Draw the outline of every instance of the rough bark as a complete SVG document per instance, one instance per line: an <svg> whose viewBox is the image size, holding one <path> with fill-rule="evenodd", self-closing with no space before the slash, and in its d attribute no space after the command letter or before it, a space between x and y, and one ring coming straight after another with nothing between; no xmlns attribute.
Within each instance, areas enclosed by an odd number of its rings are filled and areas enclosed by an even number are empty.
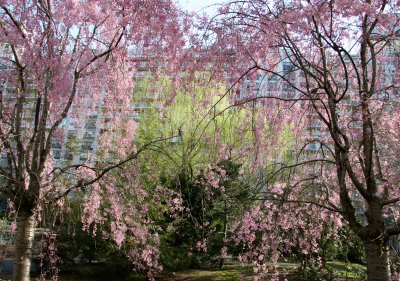
<svg viewBox="0 0 400 281"><path fill-rule="evenodd" d="M12 281L30 281L30 275L31 261L33 245L35 225L35 219L34 215L26 213L20 213L18 217L17 232L16 240L15 245L15 250L13 267L13 274Z"/></svg>
<svg viewBox="0 0 400 281"><path fill-rule="evenodd" d="M380 241L375 241L371 242L367 241L368 242L364 242L366 256L367 276L367 281L390 281L390 276L389 255L389 248L387 243L380 243Z"/></svg>

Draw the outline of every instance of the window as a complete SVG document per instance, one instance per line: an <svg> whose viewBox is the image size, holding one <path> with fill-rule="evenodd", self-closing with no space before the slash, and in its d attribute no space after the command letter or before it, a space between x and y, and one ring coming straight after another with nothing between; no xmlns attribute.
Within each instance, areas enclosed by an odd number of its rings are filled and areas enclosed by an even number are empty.
<svg viewBox="0 0 400 281"><path fill-rule="evenodd" d="M73 160L73 154L71 152L67 151L66 151L64 155L64 159L67 160L71 160L69 161Z"/></svg>
<svg viewBox="0 0 400 281"><path fill-rule="evenodd" d="M61 143L56 140L52 140L51 144L51 148L56 149L61 149Z"/></svg>
<svg viewBox="0 0 400 281"><path fill-rule="evenodd" d="M81 153L80 156L80 161L86 161L88 158L87 153Z"/></svg>
<svg viewBox="0 0 400 281"><path fill-rule="evenodd" d="M54 159L59 160L61 159L61 151L59 150L55 150L53 151Z"/></svg>
<svg viewBox="0 0 400 281"><path fill-rule="evenodd" d="M89 141L83 141L82 144L82 149L92 150L93 149L92 146L93 142Z"/></svg>

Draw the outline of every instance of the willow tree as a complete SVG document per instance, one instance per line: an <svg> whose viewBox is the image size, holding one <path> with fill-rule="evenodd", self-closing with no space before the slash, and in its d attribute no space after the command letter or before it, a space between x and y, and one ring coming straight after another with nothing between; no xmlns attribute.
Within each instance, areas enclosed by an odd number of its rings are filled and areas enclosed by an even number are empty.
<svg viewBox="0 0 400 281"><path fill-rule="evenodd" d="M290 125L272 127L271 108L263 108L244 103L239 107L240 101L232 99L226 92L225 83L213 78L209 70L196 72L183 87L174 88L171 80L167 78L156 81L150 77L138 88L142 98L135 101L145 107L138 119L139 124L136 142L145 143L152 139L173 134L175 138L168 143L163 143L140 156L142 178L152 191L156 186L173 195L174 200L166 200L165 205L174 212L173 216L161 219L161 224L164 228L164 242L167 258L171 259L172 252L184 255L179 261L188 263L187 254L191 254L191 262L218 261L222 267L224 259L219 258L234 248L228 241L233 223L243 215L255 202L259 193L259 186L249 187L249 182L254 181L261 165L260 160L267 162L291 150ZM263 146L255 144L255 129L264 139ZM156 88L160 88L156 100L150 94Z"/></svg>

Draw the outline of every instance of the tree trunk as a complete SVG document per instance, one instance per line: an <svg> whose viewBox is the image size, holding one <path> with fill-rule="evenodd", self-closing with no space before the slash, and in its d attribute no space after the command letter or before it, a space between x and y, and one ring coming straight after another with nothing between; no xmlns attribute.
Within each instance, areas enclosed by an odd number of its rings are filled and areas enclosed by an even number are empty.
<svg viewBox="0 0 400 281"><path fill-rule="evenodd" d="M379 243L380 241L369 242L364 242L366 256L367 276L367 281L390 281L389 253L389 248L387 243Z"/></svg>
<svg viewBox="0 0 400 281"><path fill-rule="evenodd" d="M13 274L12 281L30 281L30 273L32 252L34 236L35 224L35 220L34 215L25 213L23 213L18 215L17 230L15 245L15 249L13 267Z"/></svg>

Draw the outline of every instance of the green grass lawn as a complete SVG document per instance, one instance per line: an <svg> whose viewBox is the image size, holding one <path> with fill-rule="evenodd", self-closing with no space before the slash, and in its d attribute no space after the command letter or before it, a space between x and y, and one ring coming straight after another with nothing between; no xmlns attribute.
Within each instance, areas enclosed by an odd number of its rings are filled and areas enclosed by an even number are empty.
<svg viewBox="0 0 400 281"><path fill-rule="evenodd" d="M332 262L328 262L328 264L333 270L335 274L336 275L342 277L347 277L357 279L361 279L365 277L366 275L366 267L362 265L358 264L346 263L344 262L334 261Z"/></svg>
<svg viewBox="0 0 400 281"><path fill-rule="evenodd" d="M235 281L243 281L252 280L253 273L251 267L247 266L227 266L222 269L199 269L187 270L176 272L167 272L160 275L156 280L165 281L173 280L182 281L220 281L224 280ZM336 261L328 262L328 265L332 270L335 276L337 276L337 280L361 280L365 277L366 271L365 266ZM296 269L295 264L283 264L282 272L288 273L287 279L290 281L290 273Z"/></svg>
<svg viewBox="0 0 400 281"><path fill-rule="evenodd" d="M227 266L222 269L204 269L188 270L177 272L171 272L165 273L159 276L158 280L166 281L167 280L196 281L221 281L225 280L234 281L244 281L251 280L252 273L252 269L250 267L232 266Z"/></svg>
<svg viewBox="0 0 400 281"><path fill-rule="evenodd" d="M156 280L161 281L225 281L248 281L252 280L253 272L251 266L229 265L221 269L216 268L204 269L193 269L174 272L165 272L158 275ZM66 274L61 273L60 281L144 281L148 279L145 276L133 273L128 277L123 277L117 272L110 271L105 268L97 266L89 266L87 272L82 269L74 274ZM345 281L343 280L352 281L364 280L366 270L364 266L356 264L335 261L327 263L336 277L335 280ZM296 264L292 263L288 263L286 264L281 264L280 271L287 274L285 277L290 281L291 279L291 274L296 268ZM5 280L10 280L6 278Z"/></svg>

